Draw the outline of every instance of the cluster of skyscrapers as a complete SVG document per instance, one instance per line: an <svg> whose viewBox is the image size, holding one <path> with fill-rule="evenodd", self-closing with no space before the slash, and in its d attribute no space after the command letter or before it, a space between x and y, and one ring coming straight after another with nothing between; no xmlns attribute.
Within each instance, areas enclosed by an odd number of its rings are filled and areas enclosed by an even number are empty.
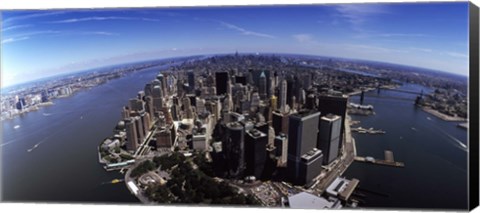
<svg viewBox="0 0 480 213"><path fill-rule="evenodd" d="M250 69L246 72L230 71L190 71L175 70L162 72L155 80L145 86L144 91L140 91L135 99L131 99L128 106L123 109L122 116L126 135L125 146L127 150L134 151L150 134L155 136L145 142L156 148L174 148L180 151L198 151L207 152L212 158L216 176L238 179L246 178L267 179L279 176L295 184L301 185L311 183L320 173L324 167L329 165L340 155L342 147L344 123L347 105L347 96L324 89L312 83L312 76L307 73L289 73L261 69L257 70Z"/></svg>

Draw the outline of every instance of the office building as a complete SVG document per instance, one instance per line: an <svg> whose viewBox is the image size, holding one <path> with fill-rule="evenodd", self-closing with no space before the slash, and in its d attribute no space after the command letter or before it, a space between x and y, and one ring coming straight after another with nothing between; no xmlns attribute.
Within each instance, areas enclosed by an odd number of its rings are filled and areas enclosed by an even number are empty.
<svg viewBox="0 0 480 213"><path fill-rule="evenodd" d="M285 134L281 133L282 134L277 135L274 140L274 145L276 148L276 156L277 156L279 160L277 165L280 167L286 167L287 161L288 151L288 140Z"/></svg>
<svg viewBox="0 0 480 213"><path fill-rule="evenodd" d="M245 143L245 163L246 165L245 176L254 176L259 180L262 176L264 170L267 154L266 150L267 146L268 139L267 134L256 129L252 129L246 132Z"/></svg>
<svg viewBox="0 0 480 213"><path fill-rule="evenodd" d="M317 146L318 129L318 125L320 117L320 112L301 111L295 114L289 115L288 147L287 165L289 172L291 181L294 183L300 183L304 182L300 179L300 167L301 157L305 154L310 151Z"/></svg>
<svg viewBox="0 0 480 213"><path fill-rule="evenodd" d="M322 166L323 156L322 151L315 148L313 148L313 149L301 156L300 167L299 165L300 174L297 183L302 185L309 184L320 174L322 170Z"/></svg>
<svg viewBox="0 0 480 213"><path fill-rule="evenodd" d="M229 76L228 72L217 72L215 73L215 77L216 91L217 95L226 95L227 93L227 84L229 80Z"/></svg>
<svg viewBox="0 0 480 213"><path fill-rule="evenodd" d="M338 157L339 151L338 149L340 141L341 123L341 117L336 115L330 114L325 115L327 116L322 116L319 124L318 141L317 148L323 151L324 156L323 161L323 165L328 165Z"/></svg>
<svg viewBox="0 0 480 213"><path fill-rule="evenodd" d="M137 149L138 145L138 141L136 124L134 120L130 118L124 120L126 132L126 136L127 142L126 144L127 150L131 151L135 151Z"/></svg>
<svg viewBox="0 0 480 213"><path fill-rule="evenodd" d="M229 122L226 126L224 137L222 141L222 150L226 164L227 173L228 177L233 178L241 178L243 175L245 167L244 162L245 164L245 160L244 153L245 155L244 138L245 134L244 127L240 123L236 122Z"/></svg>
<svg viewBox="0 0 480 213"><path fill-rule="evenodd" d="M322 94L322 95L317 96L318 100L318 109L322 114L323 115L332 114L340 116L342 121L341 124L340 136L338 149L341 149L343 141L343 136L345 123L345 119L347 108L348 96L344 95L336 95L338 96L330 95L326 95Z"/></svg>

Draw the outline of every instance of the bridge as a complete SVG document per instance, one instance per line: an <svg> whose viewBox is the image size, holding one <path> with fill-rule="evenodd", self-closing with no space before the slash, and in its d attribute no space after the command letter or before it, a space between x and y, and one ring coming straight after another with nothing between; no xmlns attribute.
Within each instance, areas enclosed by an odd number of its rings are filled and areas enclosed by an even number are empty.
<svg viewBox="0 0 480 213"><path fill-rule="evenodd" d="M403 90L404 89L392 88L378 87L376 88L377 92L376 94L369 93L365 94L365 90L360 93L360 104L363 105L364 98L367 97L372 97L384 99L402 100L407 101L416 102L418 96L422 97L424 94L423 95L423 90L419 91ZM415 97L410 97L412 98L405 97L401 97L390 95L381 95L381 90L386 90L394 92L410 94L413 94L417 96Z"/></svg>

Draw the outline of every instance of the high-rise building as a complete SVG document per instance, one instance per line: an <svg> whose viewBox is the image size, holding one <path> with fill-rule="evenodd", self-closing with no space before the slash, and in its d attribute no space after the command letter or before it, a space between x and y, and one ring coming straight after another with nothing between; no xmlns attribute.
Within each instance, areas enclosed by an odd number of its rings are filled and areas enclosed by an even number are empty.
<svg viewBox="0 0 480 213"><path fill-rule="evenodd" d="M347 108L348 96L344 95L337 96L329 95L320 95L316 98L318 98L318 109L322 114L323 115L332 114L341 116L341 128L340 132L339 145L338 149L341 149L343 141L343 136L345 123L345 119Z"/></svg>
<svg viewBox="0 0 480 213"><path fill-rule="evenodd" d="M272 111L276 111L277 109L277 101L278 101L276 96L274 95L272 95L270 99L270 103L271 109Z"/></svg>
<svg viewBox="0 0 480 213"><path fill-rule="evenodd" d="M161 109L163 105L163 92L161 88L161 86L157 85L155 86L154 86L152 91L153 103L154 112L159 112Z"/></svg>
<svg viewBox="0 0 480 213"><path fill-rule="evenodd" d="M330 114L325 115L327 116L322 116L320 120L319 126L318 141L317 148L321 150L324 155L323 160L323 165L327 165L329 164L338 157L339 150L338 149L340 141L341 123L341 117L336 115Z"/></svg>
<svg viewBox="0 0 480 213"><path fill-rule="evenodd" d="M289 115L287 114L282 114L281 112L275 111L273 112L272 113L272 125L274 129L274 130L277 135L281 133L288 134L289 120Z"/></svg>
<svg viewBox="0 0 480 213"><path fill-rule="evenodd" d="M191 71L187 73L188 79L188 84L189 86L188 93L192 94L194 92L195 88L195 76L193 71Z"/></svg>
<svg viewBox="0 0 480 213"><path fill-rule="evenodd" d="M141 99L135 98L137 99L130 99L129 102L129 109L132 111L144 111L145 107L144 108L144 103Z"/></svg>
<svg viewBox="0 0 480 213"><path fill-rule="evenodd" d="M259 180L261 178L264 171L264 168L267 155L266 151L268 139L267 134L264 133L256 129L253 129L246 132L245 143L245 160L246 165L245 176L254 176Z"/></svg>
<svg viewBox="0 0 480 213"><path fill-rule="evenodd" d="M228 72L217 72L215 73L215 77L216 89L217 95L226 95L227 93L227 84L229 80L229 76Z"/></svg>
<svg viewBox="0 0 480 213"><path fill-rule="evenodd" d="M156 147L159 148L168 148L172 147L173 143L170 130L168 129L161 129L156 132Z"/></svg>
<svg viewBox="0 0 480 213"><path fill-rule="evenodd" d="M267 97L267 80L265 74L265 72L262 72L259 79L259 95L262 100L265 100Z"/></svg>
<svg viewBox="0 0 480 213"><path fill-rule="evenodd" d="M136 130L138 143L142 143L144 139L145 134L144 133L143 124L142 120L140 116L134 116L133 119L135 123Z"/></svg>
<svg viewBox="0 0 480 213"><path fill-rule="evenodd" d="M136 124L134 120L130 118L124 120L125 124L127 141L127 150L131 151L135 151L137 149L138 145L138 141Z"/></svg>
<svg viewBox="0 0 480 213"><path fill-rule="evenodd" d="M282 80L280 86L280 111L282 112L286 112L287 110L287 82L286 80Z"/></svg>
<svg viewBox="0 0 480 213"><path fill-rule="evenodd" d="M308 152L317 146L318 129L318 125L320 117L320 112L314 112L302 111L295 114L289 115L288 147L288 153L287 166L289 171L290 177L293 183L301 183L300 178L300 165L301 157Z"/></svg>
<svg viewBox="0 0 480 213"><path fill-rule="evenodd" d="M245 164L245 160L244 153L245 155L244 143L244 137L245 133L244 128L240 123L236 122L233 122L226 124L226 129L222 143L222 150L227 166L227 173L230 178L242 178L245 167L244 162Z"/></svg>
<svg viewBox="0 0 480 213"><path fill-rule="evenodd" d="M300 175L297 183L302 185L305 184L310 184L314 178L318 176L321 173L322 169L321 165L322 165L323 156L322 151L315 148L313 148L313 149L301 156L300 169Z"/></svg>
<svg viewBox="0 0 480 213"><path fill-rule="evenodd" d="M276 148L276 156L279 158L278 163L277 165L281 167L285 167L287 162L287 158L288 152L287 154L288 146L288 140L285 134L281 133L282 134L277 135L274 140L274 145Z"/></svg>

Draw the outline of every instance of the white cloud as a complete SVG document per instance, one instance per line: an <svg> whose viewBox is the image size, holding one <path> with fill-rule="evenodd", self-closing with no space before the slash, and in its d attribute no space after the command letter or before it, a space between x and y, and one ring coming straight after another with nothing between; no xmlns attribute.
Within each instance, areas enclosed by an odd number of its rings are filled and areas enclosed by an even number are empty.
<svg viewBox="0 0 480 213"><path fill-rule="evenodd" d="M372 16L382 14L386 14L390 13L389 9L385 5L377 4L341 4L335 7L335 8L339 16L351 24L354 30L359 31L364 31L363 27L362 25Z"/></svg>
<svg viewBox="0 0 480 213"><path fill-rule="evenodd" d="M115 20L131 20L150 21L154 22L159 21L161 20L157 19L148 18L138 17L122 17L112 16L104 17L98 16L94 16L92 17L76 18L60 20L48 22L49 23L72 23L90 21L96 21Z"/></svg>
<svg viewBox="0 0 480 213"><path fill-rule="evenodd" d="M15 42L29 39L29 37L27 36L23 37L15 37L4 39L1 41L1 44L5 44Z"/></svg>
<svg viewBox="0 0 480 213"><path fill-rule="evenodd" d="M239 32L244 35L253 36L261 37L266 38L271 38L271 39L275 38L275 36L263 33L256 32L248 30L232 24L221 21L218 21L219 23L228 28Z"/></svg>
<svg viewBox="0 0 480 213"><path fill-rule="evenodd" d="M2 31L3 32L5 32L11 30L17 29L24 28L32 26L33 25L26 24L28 25L16 25L8 27L3 28Z"/></svg>

